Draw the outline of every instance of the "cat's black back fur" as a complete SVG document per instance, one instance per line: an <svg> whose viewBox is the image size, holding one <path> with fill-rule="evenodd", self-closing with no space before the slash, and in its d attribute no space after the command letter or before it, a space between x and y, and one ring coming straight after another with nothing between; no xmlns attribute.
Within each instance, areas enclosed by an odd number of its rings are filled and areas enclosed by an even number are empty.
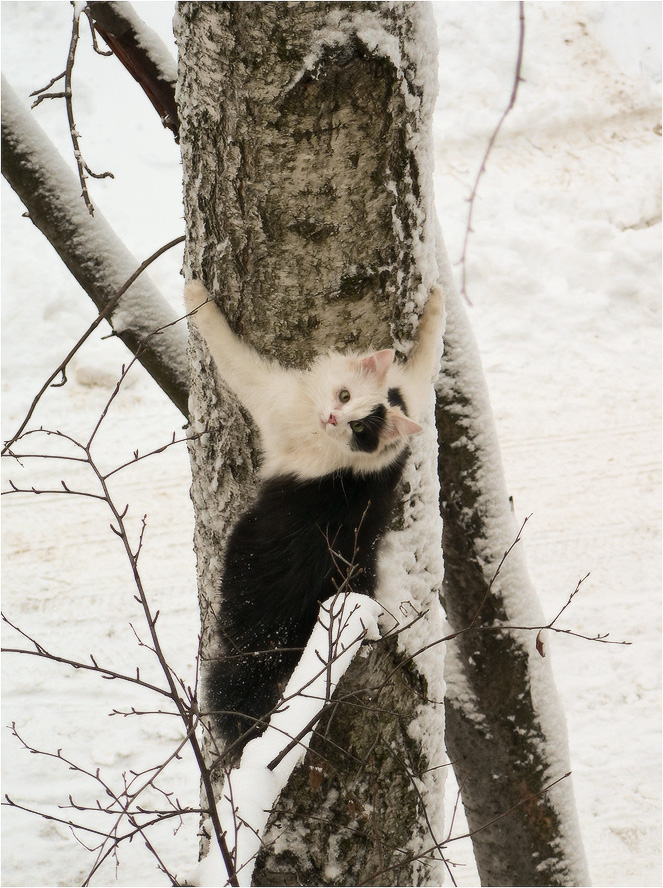
<svg viewBox="0 0 663 888"><path fill-rule="evenodd" d="M264 481L256 499L233 527L226 551L218 625L224 653L209 666L206 700L223 735L231 742L252 729L251 736L266 725L258 723L275 705L311 634L319 612L319 603L330 597L347 577L349 563L356 565L350 585L351 591L374 595L378 541L392 521L398 486L408 454L404 449L391 465L374 474L360 474L348 469L313 480L300 480L293 476L275 476Z"/></svg>

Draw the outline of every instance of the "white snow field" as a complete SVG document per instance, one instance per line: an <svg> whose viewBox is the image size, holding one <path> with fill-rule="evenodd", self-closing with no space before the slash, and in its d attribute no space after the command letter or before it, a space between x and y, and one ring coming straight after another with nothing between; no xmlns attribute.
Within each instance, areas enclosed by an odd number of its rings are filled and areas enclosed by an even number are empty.
<svg viewBox="0 0 663 888"><path fill-rule="evenodd" d="M549 633L546 642L568 724L574 785L590 872L595 886L661 886L660 863L660 378L661 207L660 194L660 3L527 3L523 81L479 187L467 262L468 309L488 378L508 484L519 517L531 516L523 541L535 587L549 619L561 608L581 577L589 574L561 625L581 634L605 633L630 645L601 644ZM176 718L158 713L159 700L132 686L30 657L7 654L2 656L3 793L22 806L99 826L100 816L66 807L104 801L95 773L118 790L124 773L136 786L150 775L134 776L166 760L182 735ZM52 652L98 664L157 683L162 681L147 640L127 561L102 502L55 492L3 496L3 613ZM75 78L75 115L85 159L96 172L112 169L116 178L90 182L92 197L138 262L183 230L178 149L137 86L115 60L93 55L83 22ZM460 258L471 189L488 139L510 97L517 50L519 5L514 2L434 3L440 44L438 101L434 127L436 203L452 263ZM2 182L2 439L14 433L40 386L94 317L94 308ZM139 564L172 667L193 685L198 624L187 453L180 443L113 476L113 490L136 544L148 515ZM5 807L2 819L2 885L71 886L83 883L96 860L64 824ZM2 2L2 69L23 102L63 69L69 41L71 6L62 2ZM180 436L183 418L140 368L133 368L97 434L93 454L105 471ZM71 365L66 386L48 391L31 423L87 440L128 356L122 344L97 332ZM80 463L25 458L20 465L4 459L4 483L56 491L61 483L92 492L95 481ZM138 838L94 874L91 885L157 886L170 883ZM196 867L198 817L165 821L152 837L167 866L182 879ZM167 769L158 784L185 805L198 805L196 769L187 754ZM51 100L31 112L73 168L64 105ZM181 249L158 260L149 276L176 309L181 306ZM447 846L458 885L479 885L468 839ZM137 12L170 43L171 3L137 2ZM36 434L21 444L20 452L62 452L64 442ZM31 755L6 727L13 723L24 742L51 755ZM25 646L15 632L3 628L3 646ZM168 809L168 798L150 790L144 801ZM447 780L447 810L454 808L455 785Z"/></svg>

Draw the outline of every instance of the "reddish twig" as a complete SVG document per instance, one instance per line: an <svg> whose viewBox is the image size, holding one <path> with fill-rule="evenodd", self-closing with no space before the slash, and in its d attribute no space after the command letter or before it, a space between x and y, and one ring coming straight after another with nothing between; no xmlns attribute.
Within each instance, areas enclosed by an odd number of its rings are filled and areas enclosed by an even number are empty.
<svg viewBox="0 0 663 888"><path fill-rule="evenodd" d="M85 11L93 30L99 33L116 57L138 83L159 115L164 127L170 129L179 143L179 121L177 105L175 99L176 64L174 59L170 59L173 69L164 71L163 60L166 56L166 47L162 47L162 53L155 58L149 48L154 45L154 36L138 18L128 3L104 2L88 2ZM141 30L149 32L149 39L142 39Z"/></svg>
<svg viewBox="0 0 663 888"><path fill-rule="evenodd" d="M94 215L94 207L90 198L86 182L88 176L95 178L115 178L112 172L97 173L93 172L83 158L79 142L79 134L76 127L73 110L73 95L72 82L76 51L79 38L79 27L82 5L76 2L72 2L73 11L72 32L65 70L64 72L51 80L47 86L31 93L31 97L37 97L32 106L33 108L46 99L64 98L66 107L70 134L81 187L81 194L90 215ZM64 92L47 92L51 87L64 77Z"/></svg>
<svg viewBox="0 0 663 888"><path fill-rule="evenodd" d="M520 25L518 51L513 87L509 102L498 123L489 141L469 199L469 208L461 258L461 293L470 305L471 303L467 294L467 275L466 264L469 238L472 231L472 220L475 200L481 178L486 171L487 162L504 121L514 106L517 98L519 85L522 80L521 73L524 47L525 29L524 2L520 0L519 5L519 21Z"/></svg>

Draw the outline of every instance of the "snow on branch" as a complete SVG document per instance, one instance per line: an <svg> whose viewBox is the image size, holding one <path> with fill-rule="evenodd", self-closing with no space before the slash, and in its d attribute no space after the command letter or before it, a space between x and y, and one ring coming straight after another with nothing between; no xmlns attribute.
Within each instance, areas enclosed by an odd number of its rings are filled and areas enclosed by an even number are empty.
<svg viewBox="0 0 663 888"><path fill-rule="evenodd" d="M88 2L86 10L92 25L119 60L139 84L160 116L164 127L170 129L178 142L179 125L177 106L175 100L175 86L177 78L177 68L175 60L167 47L156 33L144 23L128 2Z"/></svg>
<svg viewBox="0 0 663 888"><path fill-rule="evenodd" d="M377 621L383 609L377 602L365 595L349 592L339 592L321 605L318 621L300 660L285 689L283 696L264 733L247 744L238 767L228 772L219 807L219 816L233 859L234 873L228 874L218 848L214 844L192 877L192 883L200 886L229 884L234 875L239 886L250 886L256 858L261 846L262 835L271 811L281 791L306 752L316 724L329 704L334 691L364 640L378 640L380 636Z"/></svg>
<svg viewBox="0 0 663 888"><path fill-rule="evenodd" d="M88 190L86 181L89 176L96 178L115 178L112 172L94 173L84 159L80 148L79 135L75 122L73 108L73 93L72 82L76 51L79 38L79 28L80 16L83 10L83 4L74 2L73 7L72 34L65 69L63 73L51 79L47 86L31 93L31 97L36 97L32 107L34 108L46 99L65 99L69 129L81 187L81 195L90 215L94 215L94 208ZM60 92L49 91L55 84L64 78L64 91Z"/></svg>
<svg viewBox="0 0 663 888"><path fill-rule="evenodd" d="M130 278L139 265L99 211L91 217L80 199L80 186L76 177L4 78L2 82L2 173L27 209L31 220L52 245L72 274L101 312ZM108 319L114 331L135 355L140 347L140 361L178 408L186 415L188 395L188 375L186 355L186 331L183 325L172 326L179 317L145 274L133 283L110 313ZM161 331L158 336L150 336L157 329Z"/></svg>

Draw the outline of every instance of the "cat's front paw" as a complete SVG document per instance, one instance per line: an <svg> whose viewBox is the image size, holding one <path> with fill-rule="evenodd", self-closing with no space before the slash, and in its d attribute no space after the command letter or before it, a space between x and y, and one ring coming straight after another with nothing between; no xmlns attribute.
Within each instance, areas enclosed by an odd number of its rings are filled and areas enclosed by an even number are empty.
<svg viewBox="0 0 663 888"><path fill-rule="evenodd" d="M442 289L436 285L430 289L428 297L420 322L420 328L419 336L431 335L436 336L438 329L441 328L445 302Z"/></svg>
<svg viewBox="0 0 663 888"><path fill-rule="evenodd" d="M444 294L440 286L435 285L430 289L427 303L425 309L426 312L431 314L440 315L444 312Z"/></svg>
<svg viewBox="0 0 663 888"><path fill-rule="evenodd" d="M191 280L185 284L184 293L184 301L187 315L209 300L209 293L201 281L197 280Z"/></svg>

